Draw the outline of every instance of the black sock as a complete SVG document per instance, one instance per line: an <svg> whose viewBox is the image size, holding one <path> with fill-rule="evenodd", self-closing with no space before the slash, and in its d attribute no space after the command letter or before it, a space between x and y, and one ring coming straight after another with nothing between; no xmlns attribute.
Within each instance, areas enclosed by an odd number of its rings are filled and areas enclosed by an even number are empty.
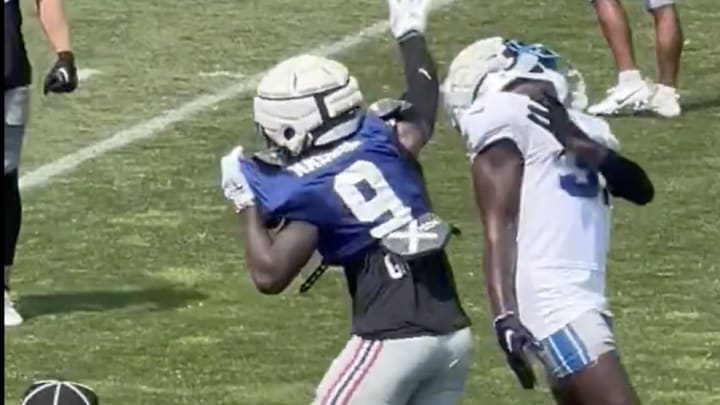
<svg viewBox="0 0 720 405"><path fill-rule="evenodd" d="M4 191L3 195L4 201L4 224L3 252L4 256L4 265L6 269L13 264L18 237L20 229L22 209L19 190L18 171L16 170L4 175ZM5 289L9 287L7 277L5 277Z"/></svg>

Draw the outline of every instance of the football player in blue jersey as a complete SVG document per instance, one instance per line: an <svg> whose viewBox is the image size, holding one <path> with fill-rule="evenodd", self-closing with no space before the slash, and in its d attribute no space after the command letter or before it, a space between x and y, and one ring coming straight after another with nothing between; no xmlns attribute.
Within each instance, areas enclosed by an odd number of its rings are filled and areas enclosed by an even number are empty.
<svg viewBox="0 0 720 405"><path fill-rule="evenodd" d="M305 55L289 59L272 68L259 83L254 101L254 121L271 149L246 158L240 146L222 159L223 191L244 220L246 261L255 285L263 294L281 293L296 277L317 248L326 264L343 267L352 301L352 336L317 388L314 404L433 405L456 404L462 395L471 358L470 322L461 306L444 248L453 229L432 212L416 158L433 133L439 94L436 69L423 37L430 0L389 0L391 30L398 41L404 67L407 89L401 100L382 100L365 111L358 83L343 64L322 57ZM268 224L279 225L271 235Z"/></svg>

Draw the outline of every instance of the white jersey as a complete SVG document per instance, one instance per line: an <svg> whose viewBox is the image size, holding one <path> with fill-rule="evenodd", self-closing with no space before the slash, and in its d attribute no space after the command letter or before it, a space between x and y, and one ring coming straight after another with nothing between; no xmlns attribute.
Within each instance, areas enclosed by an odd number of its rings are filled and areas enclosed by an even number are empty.
<svg viewBox="0 0 720 405"><path fill-rule="evenodd" d="M570 155L562 153L563 148L553 135L527 118L529 97L514 93L499 92L488 94L476 100L460 118L460 128L472 159L485 147L501 139L509 139L516 144L524 159L524 170L518 226L516 288L521 320L540 340L558 330L589 309L606 310L606 300L604 296L606 259L609 241L610 213L607 194L598 173L586 169ZM617 141L603 120L573 111L572 119L593 138L613 148L617 148Z"/></svg>

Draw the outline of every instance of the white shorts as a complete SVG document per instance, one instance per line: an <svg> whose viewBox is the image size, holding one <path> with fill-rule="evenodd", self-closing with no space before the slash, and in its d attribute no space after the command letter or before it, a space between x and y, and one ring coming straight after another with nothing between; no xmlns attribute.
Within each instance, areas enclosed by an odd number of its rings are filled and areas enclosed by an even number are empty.
<svg viewBox="0 0 720 405"><path fill-rule="evenodd" d="M584 313L564 327L541 341L543 348L541 359L547 373L551 378L558 379L574 374L595 363L600 356L606 353L616 351L616 345L612 329L612 322L610 316L597 310L591 310Z"/></svg>
<svg viewBox="0 0 720 405"><path fill-rule="evenodd" d="M4 129L4 175L19 169L20 156L28 113L29 91L27 87L18 87L5 91L4 96L4 116L5 120Z"/></svg>
<svg viewBox="0 0 720 405"><path fill-rule="evenodd" d="M675 4L675 0L643 0L644 5L647 10L652 10L671 5ZM589 0L593 2L597 0Z"/></svg>
<svg viewBox="0 0 720 405"><path fill-rule="evenodd" d="M401 339L379 340L367 340L354 335L332 364L316 390L316 396L313 405L453 405L458 403L463 394L472 356L472 337L469 327L450 334L441 336L425 336Z"/></svg>

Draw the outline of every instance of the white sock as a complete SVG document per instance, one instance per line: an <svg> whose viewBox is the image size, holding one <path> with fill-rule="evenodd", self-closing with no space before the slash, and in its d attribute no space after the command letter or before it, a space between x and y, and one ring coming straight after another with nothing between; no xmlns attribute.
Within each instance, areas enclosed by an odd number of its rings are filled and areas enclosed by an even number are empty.
<svg viewBox="0 0 720 405"><path fill-rule="evenodd" d="M618 73L618 84L637 82L642 80L642 76L639 70L626 70Z"/></svg>
<svg viewBox="0 0 720 405"><path fill-rule="evenodd" d="M677 92L676 88L661 84L657 83L659 84L656 84L656 93L662 95L673 96L677 94Z"/></svg>

